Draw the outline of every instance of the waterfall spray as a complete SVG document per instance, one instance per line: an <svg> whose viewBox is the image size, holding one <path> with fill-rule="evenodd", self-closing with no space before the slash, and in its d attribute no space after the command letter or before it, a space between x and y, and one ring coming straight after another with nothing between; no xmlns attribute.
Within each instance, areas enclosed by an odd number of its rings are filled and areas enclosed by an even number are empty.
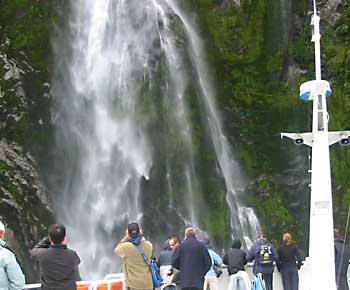
<svg viewBox="0 0 350 290"><path fill-rule="evenodd" d="M213 149L221 176L225 181L227 201L231 211L231 226L234 237L243 237L247 245L259 230L259 225L252 209L242 206L238 192L244 188L244 181L223 131L219 113L214 102L215 94L204 59L201 41L188 17L170 0L72 0L66 27L62 29L55 41L56 69L52 91L55 101L53 109L57 135L57 155L55 207L60 221L67 225L69 246L78 251L83 260L81 272L91 279L100 278L104 274L120 270L120 261L113 254L113 249L129 221L136 221L148 225L155 244L172 230L182 229L186 224L200 228L205 226L202 217L208 207L202 194L199 155L194 138L196 128ZM202 106L201 117L194 123L189 100L190 96L197 106Z"/></svg>

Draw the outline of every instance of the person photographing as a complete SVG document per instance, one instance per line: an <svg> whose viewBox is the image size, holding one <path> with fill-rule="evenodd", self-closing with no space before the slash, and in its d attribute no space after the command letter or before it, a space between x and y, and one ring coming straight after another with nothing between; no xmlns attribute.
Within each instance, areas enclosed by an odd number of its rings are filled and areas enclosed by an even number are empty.
<svg viewBox="0 0 350 290"><path fill-rule="evenodd" d="M61 224L52 224L48 230L48 237L44 237L30 252L31 256L37 261L38 261L40 266L41 286L41 290L77 290L76 281L81 280L78 267L81 261L78 255L75 251L68 248L67 245L66 228Z"/></svg>
<svg viewBox="0 0 350 290"><path fill-rule="evenodd" d="M125 280L126 286L128 290L140 289L145 290L153 290L153 283L149 267L145 262L142 256L137 249L136 246L139 246L143 251L146 257L151 261L151 257L153 248L152 244L143 237L143 234L138 224L134 222L128 224L125 235L115 248L114 252L123 259L123 271L125 276Z"/></svg>

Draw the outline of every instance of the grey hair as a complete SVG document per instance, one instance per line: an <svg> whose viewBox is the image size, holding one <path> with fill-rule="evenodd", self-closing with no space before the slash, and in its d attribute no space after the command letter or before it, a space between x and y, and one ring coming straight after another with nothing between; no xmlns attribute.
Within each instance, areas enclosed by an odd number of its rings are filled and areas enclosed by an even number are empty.
<svg viewBox="0 0 350 290"><path fill-rule="evenodd" d="M186 238L191 237L196 237L196 232L195 228L191 227L190 227L186 229L185 232L185 236Z"/></svg>

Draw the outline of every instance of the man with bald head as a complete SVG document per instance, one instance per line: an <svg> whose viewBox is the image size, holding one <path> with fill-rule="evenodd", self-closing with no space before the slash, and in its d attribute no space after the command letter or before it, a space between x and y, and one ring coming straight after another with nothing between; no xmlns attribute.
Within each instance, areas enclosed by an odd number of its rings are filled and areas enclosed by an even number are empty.
<svg viewBox="0 0 350 290"><path fill-rule="evenodd" d="M185 239L183 243L176 249L172 257L172 266L180 271L180 283L181 289L186 290L194 290L203 289L204 281L204 277L212 265L212 261L209 253L206 246L203 242L198 241L196 237L196 230L192 227L190 227L185 230Z"/></svg>

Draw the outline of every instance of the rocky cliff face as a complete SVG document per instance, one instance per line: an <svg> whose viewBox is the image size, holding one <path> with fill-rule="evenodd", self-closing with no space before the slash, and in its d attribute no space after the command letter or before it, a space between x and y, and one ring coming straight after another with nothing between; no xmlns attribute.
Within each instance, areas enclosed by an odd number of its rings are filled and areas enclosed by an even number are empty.
<svg viewBox="0 0 350 290"><path fill-rule="evenodd" d="M280 22L279 12L283 1L263 0L259 1L233 0L183 0L187 6L192 2L190 9L195 10L207 41L208 61L212 66L220 98L218 102L225 114L225 124L235 151L251 181L247 189L247 204L255 206L265 230L277 241L282 231L292 231L306 248L305 236L308 211L308 163L307 150L296 148L291 144L279 142L279 133L283 130L299 131L308 130L308 105L300 103L297 96L299 85L304 81L313 78L313 53L310 41L311 32L309 12L311 8L308 0L293 0L289 12L288 38L283 40L281 31L271 24ZM46 232L46 226L55 220L46 186L47 180L46 169L50 168L50 150L53 139L50 111L50 36L53 20L58 10L60 1L21 1L5 0L1 2L0 25L0 216L7 226L9 231L8 240L17 253L26 272L28 281L35 281L35 270L27 252ZM320 3L322 22L322 44L324 71L324 78L331 81L334 93L330 102L329 110L331 115L330 130L349 129L350 97L350 5L347 1L331 0ZM339 225L344 225L350 197L348 171L350 164L350 150L337 148L332 154L335 219Z"/></svg>
<svg viewBox="0 0 350 290"><path fill-rule="evenodd" d="M7 240L19 259L26 274L27 281L36 281L35 269L29 258L29 251L37 241L46 235L47 224L53 223L53 216L50 204L45 187L38 172L38 167L35 161L29 152L25 152L22 147L13 143L9 145L3 138L0 142L0 194L1 198L0 205L1 219L5 223L7 231Z"/></svg>
<svg viewBox="0 0 350 290"><path fill-rule="evenodd" d="M42 30L44 31L48 16L38 7L44 3L26 3L29 1L3 1L1 5L0 29L0 197L0 219L6 224L8 244L16 253L26 274L27 281L37 281L36 269L29 257L29 251L39 239L46 235L47 225L53 223L53 215L48 193L43 181L45 174L44 167L47 162L47 149L50 138L50 104L48 74L49 61L44 49L37 43L44 43L48 52L49 35L35 30L39 28L39 23L43 25ZM39 56L31 50L37 47ZM27 26L29 22L34 26Z"/></svg>

